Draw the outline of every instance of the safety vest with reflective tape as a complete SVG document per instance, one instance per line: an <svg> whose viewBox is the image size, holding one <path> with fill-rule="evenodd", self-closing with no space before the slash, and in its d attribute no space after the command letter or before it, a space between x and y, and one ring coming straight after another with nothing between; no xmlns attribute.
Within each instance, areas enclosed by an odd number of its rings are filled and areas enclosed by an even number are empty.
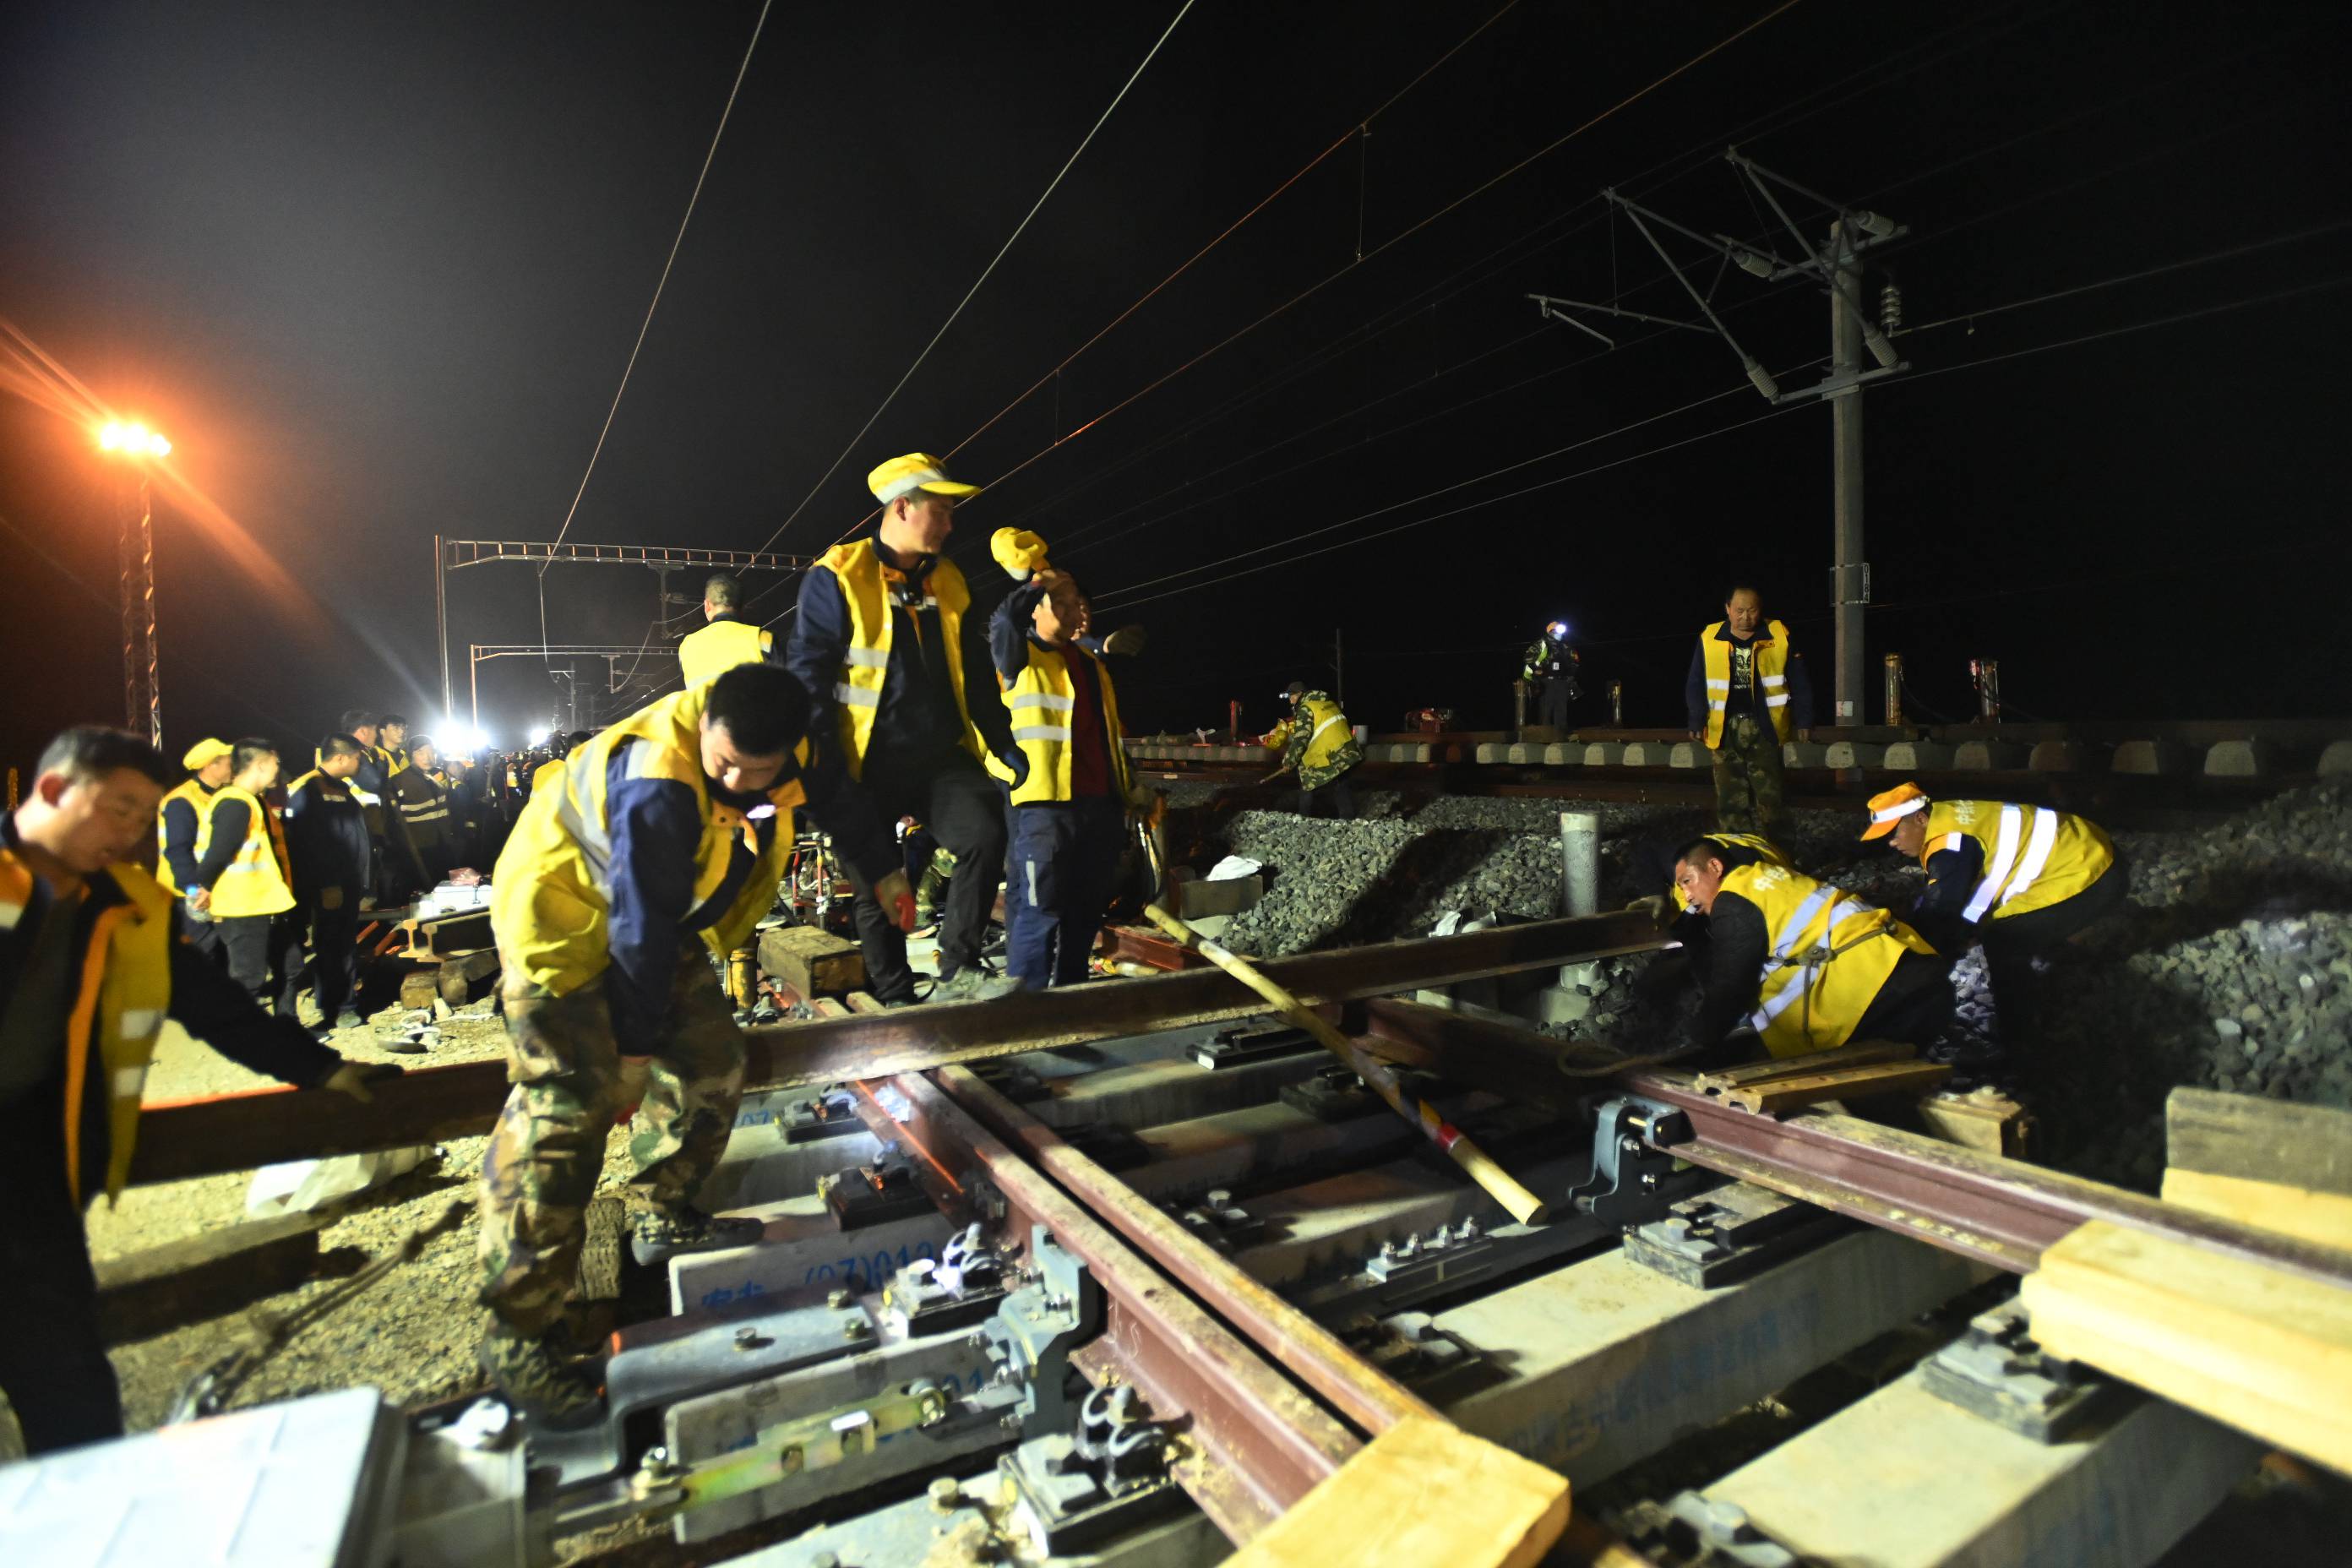
<svg viewBox="0 0 2352 1568"><path fill-rule="evenodd" d="M97 1032L110 1141L105 1188L110 1201L124 1187L131 1164L144 1080L170 1000L171 915L175 898L135 865L116 865L105 871L124 893L124 901L108 906L95 915L67 1024L63 1125L68 1189L77 1206L81 1203L82 1108L88 1084L91 1030ZM0 847L0 931L13 931L27 911L35 888L34 873L13 850Z"/></svg>
<svg viewBox="0 0 2352 1568"><path fill-rule="evenodd" d="M1299 764L1301 772L1322 766L1352 738L1352 731L1339 703L1328 698L1308 697L1294 703L1293 716L1280 729L1281 741L1268 742L1286 747L1302 727L1308 736Z"/></svg>
<svg viewBox="0 0 2352 1568"><path fill-rule="evenodd" d="M235 858L213 884L209 912L217 919L275 914L294 909L296 900L291 889L290 864L278 816L252 793L229 784L217 793L215 803L234 798L247 806L247 830ZM213 818L207 817L205 834L208 839Z"/></svg>
<svg viewBox="0 0 2352 1568"><path fill-rule="evenodd" d="M703 909L724 880L737 841L757 842L748 815L711 799L702 765L699 737L708 688L696 688L658 700L584 743L541 773L498 861L492 881L491 924L507 971L560 997L595 979L609 964L608 920L614 877L607 790L614 751L629 742L628 777L680 782L695 793L704 826L695 857L694 918L708 946L722 956L743 945L772 905L794 839L790 813L804 797L797 777L767 793L768 805L779 816L775 831L731 906L719 912ZM809 765L806 740L794 752L800 767Z"/></svg>
<svg viewBox="0 0 2352 1568"><path fill-rule="evenodd" d="M1775 1058L1796 1057L1843 1046L1906 950L1933 956L1933 947L1885 910L1785 867L1759 865L1737 868L1726 873L1720 889L1744 897L1760 911L1767 931L1768 951L1760 969L1757 1005L1748 1020Z"/></svg>
<svg viewBox="0 0 2352 1568"><path fill-rule="evenodd" d="M1793 864L1784 850L1762 835L1719 831L1701 836L1706 840L1721 845L1741 847L1753 850L1768 864L1790 868ZM1690 907L1688 899L1679 885L1670 880L1669 890L1678 909L1686 910Z"/></svg>
<svg viewBox="0 0 2352 1568"><path fill-rule="evenodd" d="M1769 621L1764 636L1754 640L1751 651L1751 671L1760 706L1769 715L1777 739L1785 744L1793 729L1788 713L1789 693L1786 672L1790 651L1789 633L1782 622ZM1711 749L1720 749L1732 676L1732 644L1721 636L1726 623L1720 621L1708 625L1699 636L1703 654L1707 710L1705 744Z"/></svg>
<svg viewBox="0 0 2352 1568"><path fill-rule="evenodd" d="M166 794L159 804L157 836L158 867L155 880L176 897L187 891L178 887L173 873L167 853L165 809L175 800L185 800L193 808L196 825L196 834L192 852L194 858L200 860L209 838L209 815L215 795L192 777Z"/></svg>
<svg viewBox="0 0 2352 1568"><path fill-rule="evenodd" d="M849 638L833 692L848 769L854 778L862 778L863 763L886 682L894 631L894 595L906 591L903 574L883 564L871 537L830 548L817 563L838 579L850 618ZM961 622L971 603L968 588L956 564L941 556L935 560L926 578L921 598L904 601L910 613L935 607L952 689L964 728L961 743L976 759L988 760L971 728L964 680Z"/></svg>
<svg viewBox="0 0 2352 1568"><path fill-rule="evenodd" d="M1027 778L1010 795L1013 805L1072 800L1073 721L1076 699L1066 651L1043 648L1033 642L1028 645L1029 663L1003 695L1011 715L1012 735L1028 762ZM1129 775L1114 689L1104 662L1080 647L1076 656L1090 660L1092 677L1098 687L1111 765L1112 789L1117 798L1124 802L1129 793Z"/></svg>
<svg viewBox="0 0 2352 1568"><path fill-rule="evenodd" d="M1997 802L1935 800L1928 805L1921 865L1937 853L1959 849L1962 836L1976 840L1982 853L1982 872L1962 913L1969 923L2011 917L2047 908L2084 890L2114 864L2114 847L2103 830L2087 819L2045 807Z"/></svg>
<svg viewBox="0 0 2352 1568"><path fill-rule="evenodd" d="M677 649L686 687L698 686L740 665L764 662L772 648L773 634L740 620L715 620L681 639Z"/></svg>

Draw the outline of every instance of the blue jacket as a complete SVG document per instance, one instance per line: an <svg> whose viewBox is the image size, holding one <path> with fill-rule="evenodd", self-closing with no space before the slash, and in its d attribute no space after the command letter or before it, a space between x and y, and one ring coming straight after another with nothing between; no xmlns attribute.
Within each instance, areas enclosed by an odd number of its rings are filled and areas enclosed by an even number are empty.
<svg viewBox="0 0 2352 1568"><path fill-rule="evenodd" d="M1793 730L1810 730L1813 724L1813 698L1802 655L1791 652L1785 671L1790 699L1790 721ZM1704 732L1707 724L1708 705L1706 700L1705 652L1703 640L1696 642L1685 685L1685 701L1689 731ZM1727 628L1716 634L1720 641L1733 642ZM1765 642L1769 635L1760 630L1753 641ZM1750 711L1761 715L1760 707Z"/></svg>

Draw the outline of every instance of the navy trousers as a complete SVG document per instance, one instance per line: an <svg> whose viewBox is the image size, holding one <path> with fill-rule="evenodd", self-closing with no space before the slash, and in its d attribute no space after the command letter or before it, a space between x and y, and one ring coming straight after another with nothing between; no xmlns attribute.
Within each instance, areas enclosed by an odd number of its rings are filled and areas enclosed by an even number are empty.
<svg viewBox="0 0 2352 1568"><path fill-rule="evenodd" d="M1015 805L1011 809L1011 848L1006 883L1007 972L1028 990L1073 984L1087 978L1089 955L1114 889L1127 826L1124 804L1110 796L1094 796L1069 803Z"/></svg>

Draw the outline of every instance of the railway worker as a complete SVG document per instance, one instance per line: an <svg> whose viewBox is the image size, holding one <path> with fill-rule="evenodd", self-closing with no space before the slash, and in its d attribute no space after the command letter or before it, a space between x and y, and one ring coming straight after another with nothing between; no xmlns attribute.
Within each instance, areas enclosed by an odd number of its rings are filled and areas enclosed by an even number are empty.
<svg viewBox="0 0 2352 1568"><path fill-rule="evenodd" d="M361 899L369 908L381 901L389 858L389 822L383 805L393 771L391 754L380 745L381 730L378 718L371 710L347 710L339 718L339 732L352 737L361 747L360 761L344 785L359 805L367 826L371 848L369 877L362 888ZM326 753L321 750L314 753L314 762L323 763Z"/></svg>
<svg viewBox="0 0 2352 1568"><path fill-rule="evenodd" d="M420 736L407 752L410 764L393 775L390 798L401 819L407 875L425 891L438 886L458 862L460 826L457 795L446 774L439 770L438 748L430 737Z"/></svg>
<svg viewBox="0 0 2352 1568"><path fill-rule="evenodd" d="M358 966L356 945L360 903L369 886L373 852L362 804L353 781L366 757L366 748L355 735L337 734L326 738L317 750L318 766L289 785L285 823L300 922L310 934L312 988L320 1014L320 1033L362 1026L364 1021L357 1010Z"/></svg>
<svg viewBox="0 0 2352 1568"><path fill-rule="evenodd" d="M196 874L210 894L210 910L220 934L230 976L280 1018L296 1019L301 942L290 857L280 819L264 798L278 782L281 764L275 746L264 739L249 738L236 742L234 754L236 774L214 800L208 845Z"/></svg>
<svg viewBox="0 0 2352 1568"><path fill-rule="evenodd" d="M387 781L411 765L411 752L407 742L408 722L404 716L395 713L385 713L379 721L376 752L385 769Z"/></svg>
<svg viewBox="0 0 2352 1568"><path fill-rule="evenodd" d="M978 488L947 479L936 458L919 453L893 458L870 471L868 486L883 509L875 534L830 548L804 579L784 660L810 694L814 724L839 740L843 755L879 824L911 816L925 825L958 863L940 916L934 1002L983 999L1015 988L1012 981L985 973L980 956L1005 861L1007 828L1004 796L980 760L992 755L1017 789L1028 765L1000 700L983 626L967 617L971 597L960 568L942 555L957 502ZM887 1004L905 1004L916 996L903 931L853 864L854 915L873 995Z"/></svg>
<svg viewBox="0 0 2352 1568"><path fill-rule="evenodd" d="M500 957L510 1092L488 1145L481 1197L481 1300L488 1314L480 1363L514 1403L539 1420L559 1427L593 1421L599 1406L594 1383L567 1361L562 1310L584 1237L584 1217L617 1111L632 1104L631 1252L648 1268L683 1251L742 1244L759 1233L757 1221L713 1219L691 1203L725 1147L741 1096L744 1041L704 948L723 957L743 944L772 905L793 842L793 810L805 805L846 858L910 926L914 902L887 841L864 814L811 726L808 701L793 675L772 665L749 664L650 704L572 751L560 773L533 793L495 869L490 920Z"/></svg>
<svg viewBox="0 0 2352 1568"><path fill-rule="evenodd" d="M1304 816L1318 816L1328 804L1333 816L1345 820L1354 816L1352 788L1348 776L1362 760L1363 751L1338 702L1326 692L1308 689L1302 681L1292 681L1284 695L1290 705L1290 714L1262 739L1262 745L1283 751L1283 763L1275 773L1294 773L1298 784L1297 811Z"/></svg>
<svg viewBox="0 0 2352 1568"><path fill-rule="evenodd" d="M1569 641L1567 623L1556 620L1549 624L1523 655L1522 679L1538 689L1538 723L1565 734L1570 727L1570 706L1581 692L1577 671L1581 659Z"/></svg>
<svg viewBox="0 0 2352 1568"><path fill-rule="evenodd" d="M1677 853L1675 884L1690 907L1707 919L1708 941L1702 982L1703 1002L1695 1041L1701 1050L1721 1052L1735 1032L1753 1031L1770 1056L1782 1058L1832 1049L1853 1040L1888 1040L1927 1047L1948 1023L1955 1006L1946 963L1924 938L1887 911L1785 866L1772 864L1748 845L1696 837Z"/></svg>
<svg viewBox="0 0 2352 1568"><path fill-rule="evenodd" d="M774 634L742 618L743 595L740 582L727 574L714 574L708 579L702 608L707 624L681 639L677 650L687 688L698 687L738 664L773 661Z"/></svg>
<svg viewBox="0 0 2352 1568"><path fill-rule="evenodd" d="M1003 600L990 620L991 647L1015 740L1026 760L1025 776L1011 789L1012 823L1007 908L1006 971L1026 990L1085 981L1095 939L1115 889L1131 791L1113 684L1100 657L1077 642L1088 630L1089 605L1067 573L1042 567Z"/></svg>
<svg viewBox="0 0 2352 1568"><path fill-rule="evenodd" d="M163 796L159 814L157 881L175 897L186 900L184 936L194 947L216 960L223 955L220 937L209 915L209 895L196 878L196 866L206 839L207 821L213 799L234 773L233 747L215 738L206 738L189 749L182 762L192 776L179 783Z"/></svg>
<svg viewBox="0 0 2352 1568"><path fill-rule="evenodd" d="M239 1065L304 1088L327 1088L366 1100L362 1070L320 1047L295 1024L262 1014L244 990L178 936L173 897L128 859L142 848L173 771L142 739L118 730L79 726L59 734L43 752L29 795L0 822L0 1187L9 1200L0 1247L0 1383L33 1455L121 1435L123 1427L117 1382L104 1349L81 1210L96 1194L119 1194L131 1168L144 1078L163 1020L169 1017Z"/></svg>
<svg viewBox="0 0 2352 1568"><path fill-rule="evenodd" d="M1919 860L1930 880L1909 917L1946 953L1958 955L1973 941L1981 942L2003 1041L2014 1047L2029 1039L2042 1000L2035 964L2125 902L2130 879L2105 832L2087 819L2045 807L1990 801L1934 801L1915 783L1905 783L1871 798L1864 841L1885 837L1900 855Z"/></svg>
<svg viewBox="0 0 2352 1568"><path fill-rule="evenodd" d="M1726 597L1723 618L1702 629L1687 676L1685 695L1689 733L1711 750L1718 826L1732 831L1769 834L1780 816L1783 793L1783 744L1791 738L1809 740L1813 717L1811 690L1801 657L1794 651L1785 625L1764 617L1759 590L1737 584Z"/></svg>

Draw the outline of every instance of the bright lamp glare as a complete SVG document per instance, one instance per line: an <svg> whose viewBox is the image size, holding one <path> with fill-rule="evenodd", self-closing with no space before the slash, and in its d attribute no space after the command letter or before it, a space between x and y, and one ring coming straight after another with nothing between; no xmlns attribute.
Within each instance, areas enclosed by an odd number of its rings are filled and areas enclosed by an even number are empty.
<svg viewBox="0 0 2352 1568"><path fill-rule="evenodd" d="M98 433L98 442L101 449L111 452L122 452L136 456L164 457L173 450L171 442L162 435L134 422L110 421Z"/></svg>
<svg viewBox="0 0 2352 1568"><path fill-rule="evenodd" d="M151 433L148 438L147 448L151 455L157 457L168 456L172 449L172 443L159 433Z"/></svg>

